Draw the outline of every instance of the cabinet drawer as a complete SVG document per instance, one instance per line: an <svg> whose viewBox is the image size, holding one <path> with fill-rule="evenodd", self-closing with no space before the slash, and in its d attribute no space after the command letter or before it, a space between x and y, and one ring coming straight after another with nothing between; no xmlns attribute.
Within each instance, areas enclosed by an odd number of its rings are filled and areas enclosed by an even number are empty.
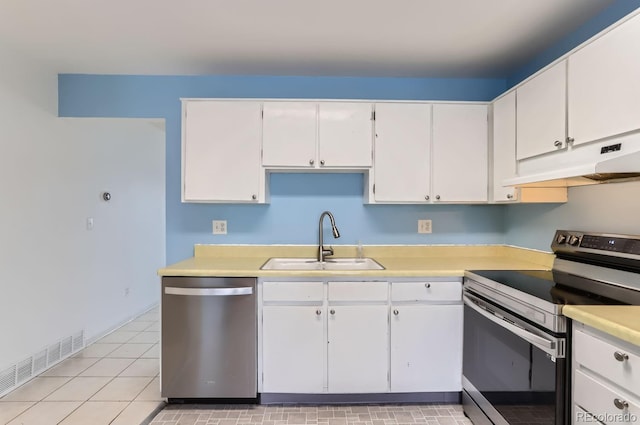
<svg viewBox="0 0 640 425"><path fill-rule="evenodd" d="M633 399L620 393L616 390L606 385L576 369L574 384L574 403L593 415L600 421L606 424L610 423L621 424L629 424L636 423L637 419L640 415L640 406L637 400ZM625 403L627 407L620 408L615 405Z"/></svg>
<svg viewBox="0 0 640 425"><path fill-rule="evenodd" d="M329 282L328 295L329 301L388 301L388 282Z"/></svg>
<svg viewBox="0 0 640 425"><path fill-rule="evenodd" d="M391 297L392 301L457 301L461 300L461 289L462 287L460 282L393 282L391 285Z"/></svg>
<svg viewBox="0 0 640 425"><path fill-rule="evenodd" d="M263 285L263 301L277 301L306 302L313 301L322 302L324 297L323 282L265 282Z"/></svg>
<svg viewBox="0 0 640 425"><path fill-rule="evenodd" d="M574 334L574 346L575 360L577 364L591 370L626 389L635 395L640 396L640 356L614 344L590 335L577 329Z"/></svg>

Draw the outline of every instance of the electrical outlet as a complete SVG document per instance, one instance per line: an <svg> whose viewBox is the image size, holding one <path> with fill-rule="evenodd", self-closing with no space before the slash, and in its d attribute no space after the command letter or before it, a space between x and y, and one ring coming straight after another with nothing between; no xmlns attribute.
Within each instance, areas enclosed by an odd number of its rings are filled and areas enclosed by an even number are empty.
<svg viewBox="0 0 640 425"><path fill-rule="evenodd" d="M423 220L418 220L418 233L423 234L428 234L432 233L432 220L425 219Z"/></svg>
<svg viewBox="0 0 640 425"><path fill-rule="evenodd" d="M225 220L213 220L213 234L220 235L228 234L227 233L227 221Z"/></svg>
<svg viewBox="0 0 640 425"><path fill-rule="evenodd" d="M93 217L87 217L86 222L86 230L90 231L93 230L94 226L94 221Z"/></svg>

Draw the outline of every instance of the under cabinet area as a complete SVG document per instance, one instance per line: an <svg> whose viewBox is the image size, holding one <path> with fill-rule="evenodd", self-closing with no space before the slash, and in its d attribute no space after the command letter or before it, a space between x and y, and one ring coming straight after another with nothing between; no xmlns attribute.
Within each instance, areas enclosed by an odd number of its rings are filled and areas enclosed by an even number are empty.
<svg viewBox="0 0 640 425"><path fill-rule="evenodd" d="M640 417L640 347L634 345L598 331L578 322L573 322L573 357L572 390L573 424L599 421L606 424L613 423L636 423Z"/></svg>
<svg viewBox="0 0 640 425"><path fill-rule="evenodd" d="M259 391L263 393L284 394L446 393L461 391L462 319L461 286L460 280L417 279L366 281L334 281L284 281L266 280L259 282Z"/></svg>

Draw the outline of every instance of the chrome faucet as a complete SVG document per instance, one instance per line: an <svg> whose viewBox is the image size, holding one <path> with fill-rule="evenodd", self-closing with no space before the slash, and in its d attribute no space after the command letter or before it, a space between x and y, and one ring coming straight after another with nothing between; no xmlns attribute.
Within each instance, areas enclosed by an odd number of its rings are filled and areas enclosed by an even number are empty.
<svg viewBox="0 0 640 425"><path fill-rule="evenodd" d="M319 230L318 237L319 241L318 250L317 260L320 262L324 262L326 256L331 256L334 252L332 247L325 248L323 242L323 220L325 216L329 216L330 222L332 227L332 231L334 238L339 238L340 234L336 226L334 217L330 211L326 211L321 214L319 221Z"/></svg>

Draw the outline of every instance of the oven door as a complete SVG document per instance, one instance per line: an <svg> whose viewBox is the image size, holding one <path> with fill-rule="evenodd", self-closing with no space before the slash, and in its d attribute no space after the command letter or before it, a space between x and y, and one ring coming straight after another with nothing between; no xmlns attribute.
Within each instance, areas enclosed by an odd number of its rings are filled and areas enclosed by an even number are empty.
<svg viewBox="0 0 640 425"><path fill-rule="evenodd" d="M546 332L467 290L464 295L463 401L465 412L475 424L490 424L503 425L521 423L560 425L566 422L567 380L567 366L565 357L566 335L559 336Z"/></svg>

